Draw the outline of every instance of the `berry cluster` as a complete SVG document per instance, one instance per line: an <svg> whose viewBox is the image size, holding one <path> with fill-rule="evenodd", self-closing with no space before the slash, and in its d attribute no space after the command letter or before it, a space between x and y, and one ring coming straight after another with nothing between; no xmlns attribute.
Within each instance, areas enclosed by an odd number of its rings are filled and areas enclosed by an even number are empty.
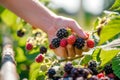
<svg viewBox="0 0 120 80"><path fill-rule="evenodd" d="M70 32L70 30L68 29L62 28L58 30L56 34L56 37L53 39L52 40L50 45L50 49L54 49L59 47L63 47L67 48L69 45L74 46L72 47L78 49L78 50L74 52L76 52L75 55L78 55L79 51L79 50L84 51L89 51L89 48L93 48L95 44L94 41L94 40L88 38L87 40L83 39L84 38L78 37L78 35L74 32ZM89 34L86 33L88 36L89 38Z"/></svg>
<svg viewBox="0 0 120 80"><path fill-rule="evenodd" d="M85 66L81 67L80 66L78 67L74 66L71 62L67 62L62 68L64 69L61 69L55 66L53 66L48 70L47 74L49 79L52 80L118 80L116 79L120 80L114 75L112 68L111 69L111 64L106 65L103 70L104 71L100 71L100 73L97 68L98 66L96 61L92 60L90 61L89 61L88 65L84 67ZM57 74L61 74L62 71L62 75L59 75Z"/></svg>

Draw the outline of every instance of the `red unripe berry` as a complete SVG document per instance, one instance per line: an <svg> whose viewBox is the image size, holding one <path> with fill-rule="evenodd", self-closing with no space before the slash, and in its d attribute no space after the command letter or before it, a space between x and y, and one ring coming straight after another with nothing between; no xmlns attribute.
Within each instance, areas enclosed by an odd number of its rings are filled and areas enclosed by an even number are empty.
<svg viewBox="0 0 120 80"><path fill-rule="evenodd" d="M114 77L115 79L115 74L111 73L107 75L108 77L113 79Z"/></svg>
<svg viewBox="0 0 120 80"><path fill-rule="evenodd" d="M26 46L27 51L28 50L32 50L33 49L33 45L31 43L27 43Z"/></svg>
<svg viewBox="0 0 120 80"><path fill-rule="evenodd" d="M36 62L38 63L43 62L44 58L45 57L41 54L37 55L37 57L35 59Z"/></svg>
<svg viewBox="0 0 120 80"><path fill-rule="evenodd" d="M104 74L102 73L100 73L96 76L99 78L105 77L104 76Z"/></svg>
<svg viewBox="0 0 120 80"><path fill-rule="evenodd" d="M55 49L53 45L51 43L49 46L50 49Z"/></svg>
<svg viewBox="0 0 120 80"><path fill-rule="evenodd" d="M76 36L72 35L68 36L67 40L68 44L72 44L71 45L75 43L76 39Z"/></svg>
<svg viewBox="0 0 120 80"><path fill-rule="evenodd" d="M92 48L93 48L95 44L93 39L89 39L85 42L87 43L87 47Z"/></svg>
<svg viewBox="0 0 120 80"><path fill-rule="evenodd" d="M62 39L60 42L60 46L62 47L66 47L67 45L67 39Z"/></svg>

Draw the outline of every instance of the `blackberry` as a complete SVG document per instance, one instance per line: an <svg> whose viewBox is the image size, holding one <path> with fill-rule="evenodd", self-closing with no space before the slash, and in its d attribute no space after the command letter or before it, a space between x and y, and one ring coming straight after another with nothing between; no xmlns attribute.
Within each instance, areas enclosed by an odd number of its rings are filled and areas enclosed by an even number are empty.
<svg viewBox="0 0 120 80"><path fill-rule="evenodd" d="M77 68L72 68L71 71L71 76L74 78L78 77L79 73Z"/></svg>
<svg viewBox="0 0 120 80"><path fill-rule="evenodd" d="M96 69L97 65L96 61L92 60L88 63L88 68L95 67Z"/></svg>
<svg viewBox="0 0 120 80"><path fill-rule="evenodd" d="M91 70L93 75L97 75L98 73L97 69L94 67L90 67L89 69Z"/></svg>
<svg viewBox="0 0 120 80"><path fill-rule="evenodd" d="M98 77L94 75L92 76L87 80L98 80Z"/></svg>
<svg viewBox="0 0 120 80"><path fill-rule="evenodd" d="M79 49L82 49L83 45L84 47L85 41L83 38L77 38L74 44L75 47Z"/></svg>
<svg viewBox="0 0 120 80"><path fill-rule="evenodd" d="M52 76L56 74L55 69L50 68L47 73L48 75L52 75Z"/></svg>
<svg viewBox="0 0 120 80"><path fill-rule="evenodd" d="M66 63L64 69L64 71L69 74L70 74L73 67L71 63Z"/></svg>
<svg viewBox="0 0 120 80"><path fill-rule="evenodd" d="M108 74L113 73L112 66L112 64L107 64L104 68L105 73Z"/></svg>
<svg viewBox="0 0 120 80"><path fill-rule="evenodd" d="M67 37L68 35L68 31L66 29L62 28L58 30L56 36L61 39Z"/></svg>
<svg viewBox="0 0 120 80"><path fill-rule="evenodd" d="M47 52L47 48L43 46L41 46L40 49L40 53L42 53L42 54Z"/></svg>
<svg viewBox="0 0 120 80"><path fill-rule="evenodd" d="M24 29L21 29L17 31L17 36L19 37L23 37L25 33Z"/></svg>
<svg viewBox="0 0 120 80"><path fill-rule="evenodd" d="M85 68L83 72L83 77L86 78L87 78L90 73L90 71L89 70Z"/></svg>
<svg viewBox="0 0 120 80"><path fill-rule="evenodd" d="M60 44L60 39L58 38L54 38L51 43L52 43L52 44L54 48L58 48Z"/></svg>

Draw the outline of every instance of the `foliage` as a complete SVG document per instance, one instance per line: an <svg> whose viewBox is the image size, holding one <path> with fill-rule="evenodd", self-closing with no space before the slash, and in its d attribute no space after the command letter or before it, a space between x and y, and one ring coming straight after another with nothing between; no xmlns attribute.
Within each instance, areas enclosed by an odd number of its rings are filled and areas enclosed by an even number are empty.
<svg viewBox="0 0 120 80"><path fill-rule="evenodd" d="M120 51L120 44L117 45L118 46L110 47L109 46L106 48L102 46L104 46L119 38L120 30L120 13L119 15L120 9L120 0L116 0L110 9L109 8L110 12L108 11L102 18L98 17L94 25L94 30L92 33L92 37L94 34L95 38L92 38L98 41L97 42L95 48L93 48L93 52L91 54L87 55L85 55L83 59L78 59L71 61L77 65L79 64L76 62L81 62L80 65L86 65L90 60L94 60L100 63L100 67L102 67L108 63L112 63L112 67L114 71L114 72L120 79L120 68L119 70L120 64L119 66L120 60L119 62L120 55L116 56ZM14 49L16 53L15 60L16 58L17 64L18 64L17 69L20 75L21 80L22 79L25 77L30 79L28 80L44 80L46 77L46 72L42 72L40 69L40 67L42 63L36 63L34 60L34 59L39 53L39 47L43 45L47 45L45 46L48 47L48 41L42 41L44 42L37 46L31 51L26 51L25 46L27 39L29 36L33 37L34 35L34 32L35 30L32 31L32 26L20 18L10 11L2 7L0 7L0 11L1 23L2 25L4 23L7 28L5 31L9 33L7 34L12 34L11 36L15 39L13 40L14 44ZM46 64L50 67L51 67L52 61L56 60L57 58L54 56L52 51L50 50L49 49L46 55L50 60L48 60L48 64ZM22 29L20 28L24 28L27 30L25 36L24 36L21 38L17 37L16 33L18 29ZM40 0L46 5L48 5L49 1L50 0ZM1 40L3 31L1 29L0 31L0 45L2 41ZM46 40L46 35L42 30L41 32L45 37L44 38L44 40ZM98 35L98 29L101 28L100 35ZM22 74L23 70L26 73ZM26 76L24 76L24 74L29 74ZM117 44L113 43L112 45L116 45ZM1 51L1 45L0 47L0 53ZM58 62L62 62L60 61L58 60ZM32 32L33 34L31 34ZM51 58L49 58L50 56ZM116 12L113 12L114 11ZM50 64L49 62L50 61Z"/></svg>

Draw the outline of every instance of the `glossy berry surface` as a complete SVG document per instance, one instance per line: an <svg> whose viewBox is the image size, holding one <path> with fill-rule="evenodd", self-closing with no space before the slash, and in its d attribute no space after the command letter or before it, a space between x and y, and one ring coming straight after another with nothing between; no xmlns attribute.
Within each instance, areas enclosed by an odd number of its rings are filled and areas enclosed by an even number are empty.
<svg viewBox="0 0 120 80"><path fill-rule="evenodd" d="M51 43L49 46L50 49L55 49L55 48Z"/></svg>
<svg viewBox="0 0 120 80"><path fill-rule="evenodd" d="M89 39L85 42L87 43L87 47L92 48L94 47L95 43L93 39Z"/></svg>
<svg viewBox="0 0 120 80"><path fill-rule="evenodd" d="M67 45L67 39L61 39L60 44L61 47L66 47Z"/></svg>
<svg viewBox="0 0 120 80"><path fill-rule="evenodd" d="M67 73L70 73L73 67L71 63L66 63L64 67L64 71Z"/></svg>
<svg viewBox="0 0 120 80"><path fill-rule="evenodd" d="M66 29L62 28L58 30L56 36L61 39L67 37L68 35L68 31Z"/></svg>
<svg viewBox="0 0 120 80"><path fill-rule="evenodd" d="M27 51L28 50L32 50L33 49L33 45L31 43L27 43L26 46Z"/></svg>
<svg viewBox="0 0 120 80"><path fill-rule="evenodd" d="M17 36L19 37L23 37L25 33L26 32L22 29L21 29L17 31Z"/></svg>
<svg viewBox="0 0 120 80"><path fill-rule="evenodd" d="M74 44L75 47L79 49L82 49L83 45L84 47L85 41L83 38L77 38Z"/></svg>
<svg viewBox="0 0 120 80"><path fill-rule="evenodd" d="M96 61L92 60L88 63L88 68L89 68L95 67L96 69L97 65Z"/></svg>
<svg viewBox="0 0 120 80"><path fill-rule="evenodd" d="M43 46L41 46L40 49L40 53L42 53L42 54L47 52L47 48Z"/></svg>
<svg viewBox="0 0 120 80"><path fill-rule="evenodd" d="M54 48L58 48L60 45L60 39L58 38L54 38L51 43L52 44Z"/></svg>
<svg viewBox="0 0 120 80"><path fill-rule="evenodd" d="M107 64L104 68L105 73L108 74L113 73L112 66L112 64Z"/></svg>
<svg viewBox="0 0 120 80"><path fill-rule="evenodd" d="M47 74L54 75L56 74L55 69L50 68L47 73Z"/></svg>
<svg viewBox="0 0 120 80"><path fill-rule="evenodd" d="M35 59L36 62L39 63L43 62L44 58L45 57L41 54L37 55L37 57Z"/></svg>
<svg viewBox="0 0 120 80"><path fill-rule="evenodd" d="M100 73L96 76L99 78L101 78L105 76L103 73Z"/></svg>
<svg viewBox="0 0 120 80"><path fill-rule="evenodd" d="M76 40L76 36L72 35L68 36L67 40L68 44L74 45L72 44L74 44Z"/></svg>

